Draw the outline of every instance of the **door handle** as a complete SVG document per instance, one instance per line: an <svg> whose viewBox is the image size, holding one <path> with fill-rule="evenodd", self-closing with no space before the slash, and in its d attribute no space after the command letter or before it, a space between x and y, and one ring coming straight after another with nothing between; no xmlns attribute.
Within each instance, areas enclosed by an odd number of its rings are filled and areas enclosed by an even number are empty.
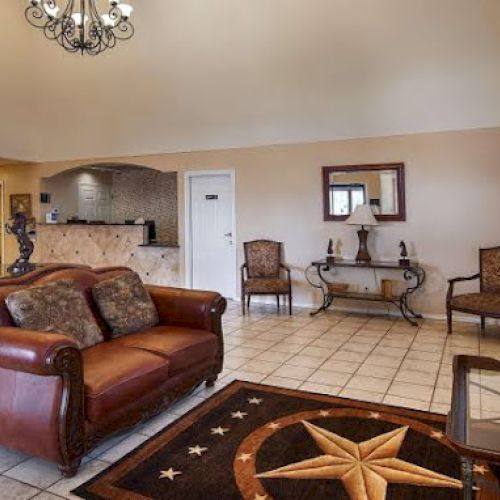
<svg viewBox="0 0 500 500"><path fill-rule="evenodd" d="M230 232L223 235L226 237L232 237L232 232Z"/></svg>

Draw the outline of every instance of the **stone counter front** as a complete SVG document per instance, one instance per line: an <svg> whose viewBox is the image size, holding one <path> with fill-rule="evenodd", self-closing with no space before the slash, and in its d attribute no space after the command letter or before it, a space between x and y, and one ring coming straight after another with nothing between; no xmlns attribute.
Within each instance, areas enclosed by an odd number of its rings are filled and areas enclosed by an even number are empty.
<svg viewBox="0 0 500 500"><path fill-rule="evenodd" d="M179 248L169 247L140 246L144 243L144 227L140 225L64 225L39 225L37 229L37 237L33 261L41 263L70 263L87 265L93 267L124 266L129 267L138 273L145 283L169 286L179 286Z"/></svg>

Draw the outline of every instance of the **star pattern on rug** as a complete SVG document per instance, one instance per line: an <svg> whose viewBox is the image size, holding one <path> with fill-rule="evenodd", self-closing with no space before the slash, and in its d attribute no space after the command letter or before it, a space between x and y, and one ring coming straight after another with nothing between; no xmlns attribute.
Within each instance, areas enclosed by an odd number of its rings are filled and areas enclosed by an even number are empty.
<svg viewBox="0 0 500 500"><path fill-rule="evenodd" d="M194 455L201 456L204 452L208 450L208 448L206 447L201 447L198 445L197 445L193 447L189 447L188 455Z"/></svg>
<svg viewBox="0 0 500 500"><path fill-rule="evenodd" d="M381 418L381 414L378 412L370 412L369 415L370 418L375 419L377 420Z"/></svg>
<svg viewBox="0 0 500 500"><path fill-rule="evenodd" d="M431 434L431 438L439 440L443 438L444 437L444 433L440 431L432 431Z"/></svg>
<svg viewBox="0 0 500 500"><path fill-rule="evenodd" d="M487 472L487 468L483 465L473 465L473 472L483 475Z"/></svg>
<svg viewBox="0 0 500 500"><path fill-rule="evenodd" d="M439 487L461 489L463 483L458 480L397 458L409 426L401 427L360 443L356 443L306 421L301 421L318 446L326 454L284 466L277 469L257 474L256 478L317 479L340 479L351 500L385 500L387 491L388 483L410 484L417 486Z"/></svg>
<svg viewBox="0 0 500 500"><path fill-rule="evenodd" d="M256 493L253 500L267 500L268 496L266 495L261 495L257 493Z"/></svg>
<svg viewBox="0 0 500 500"><path fill-rule="evenodd" d="M319 412L320 416L325 417L329 416L330 415L330 411L326 410L320 410Z"/></svg>
<svg viewBox="0 0 500 500"><path fill-rule="evenodd" d="M249 404L258 405L260 405L263 401L263 399L258 398L254 397L253 398L249 398L248 401Z"/></svg>
<svg viewBox="0 0 500 500"><path fill-rule="evenodd" d="M220 426L211 429L211 433L214 435L218 435L223 436L225 435L225 433L229 432L229 428L224 428Z"/></svg>
<svg viewBox="0 0 500 500"><path fill-rule="evenodd" d="M242 453L237 457L237 461L238 460L245 463L251 459L252 458L252 454L248 453Z"/></svg>
<svg viewBox="0 0 500 500"><path fill-rule="evenodd" d="M281 424L273 422L271 422L271 423L267 425L267 427L273 430L276 430L280 428L281 426Z"/></svg>
<svg viewBox="0 0 500 500"><path fill-rule="evenodd" d="M249 413L238 411L234 412L232 412L231 415L233 419L239 419L243 420L248 414Z"/></svg>
<svg viewBox="0 0 500 500"><path fill-rule="evenodd" d="M160 471L160 474L159 479L164 479L166 478L170 480L170 481L174 481L175 477L175 476L180 475L183 473L180 471L176 471L171 466L168 470L164 470Z"/></svg>

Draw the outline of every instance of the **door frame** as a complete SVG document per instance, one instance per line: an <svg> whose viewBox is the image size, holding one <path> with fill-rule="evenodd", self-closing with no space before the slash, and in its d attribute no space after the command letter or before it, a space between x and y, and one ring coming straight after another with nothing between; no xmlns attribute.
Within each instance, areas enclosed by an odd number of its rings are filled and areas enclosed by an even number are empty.
<svg viewBox="0 0 500 500"><path fill-rule="evenodd" d="M232 294L233 295L227 298L236 299L238 295L237 290L238 286L237 271L236 206L236 178L235 169L225 169L221 170L208 170L186 171L184 174L184 215L185 220L184 229L184 260L185 276L184 283L186 288L193 289L192 232L191 203L191 180L197 177L216 176L224 175L229 176L232 194L232 239L233 243L232 248L232 254L234 278L235 285Z"/></svg>

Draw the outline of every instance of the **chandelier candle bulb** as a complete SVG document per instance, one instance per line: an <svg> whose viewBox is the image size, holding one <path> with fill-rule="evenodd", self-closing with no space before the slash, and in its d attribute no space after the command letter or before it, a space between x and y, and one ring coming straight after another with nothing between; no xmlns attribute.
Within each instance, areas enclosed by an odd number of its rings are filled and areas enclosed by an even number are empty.
<svg viewBox="0 0 500 500"><path fill-rule="evenodd" d="M133 7L131 5L125 4L118 4L118 8L122 11L122 14L125 19L128 19L133 11Z"/></svg>
<svg viewBox="0 0 500 500"><path fill-rule="evenodd" d="M113 27L115 24L115 20L108 14L103 14L101 17L103 21L104 24L109 27Z"/></svg>
<svg viewBox="0 0 500 500"><path fill-rule="evenodd" d="M82 20L82 14L80 13L75 13L71 16L73 20L74 20L77 27L81 28L86 24L88 20L88 16L83 16L83 23Z"/></svg>

